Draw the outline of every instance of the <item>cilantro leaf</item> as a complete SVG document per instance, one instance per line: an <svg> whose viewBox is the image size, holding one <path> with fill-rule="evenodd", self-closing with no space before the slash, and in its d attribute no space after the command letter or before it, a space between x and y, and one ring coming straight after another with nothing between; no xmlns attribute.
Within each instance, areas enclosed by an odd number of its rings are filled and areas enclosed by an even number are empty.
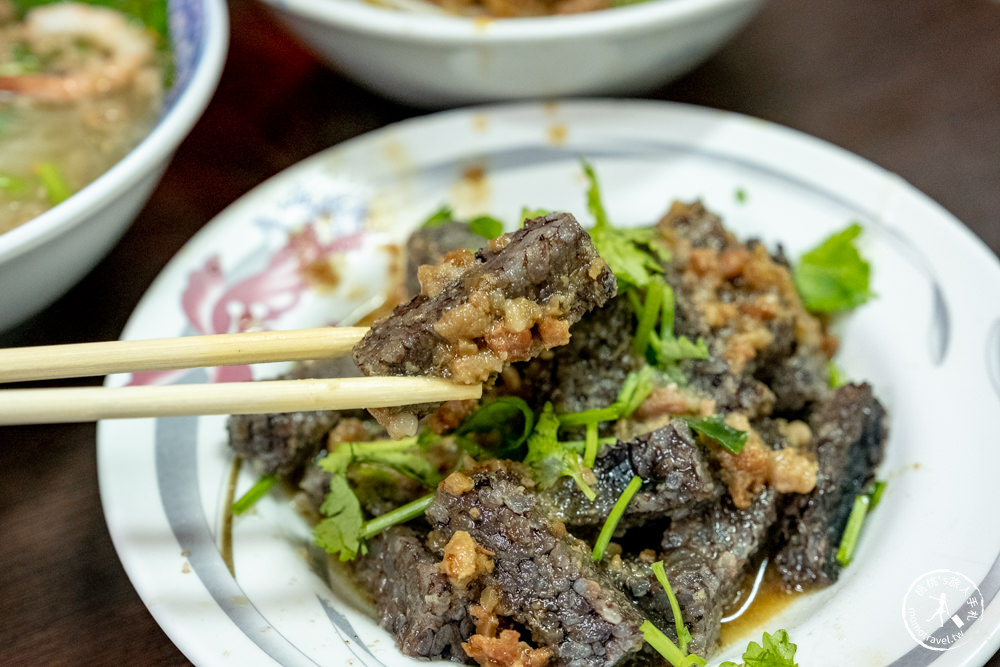
<svg viewBox="0 0 1000 667"><path fill-rule="evenodd" d="M657 374L654 368L650 366L645 366L638 371L629 372L615 403L621 406L621 418L627 418L634 412L657 386L656 378Z"/></svg>
<svg viewBox="0 0 1000 667"><path fill-rule="evenodd" d="M633 286L641 286L647 284L652 278L654 274L662 272L662 268L650 254L640 249L626 237L618 233L618 230L608 228L605 232L591 231L591 237L595 247L619 280Z"/></svg>
<svg viewBox="0 0 1000 667"><path fill-rule="evenodd" d="M862 233L862 227L855 223L845 229L830 236L815 248L803 254L793 272L794 282L806 308L815 312L829 312L853 309L869 300L873 295L870 289L870 265L861 256L854 244L854 240Z"/></svg>
<svg viewBox="0 0 1000 667"><path fill-rule="evenodd" d="M525 221L536 218L545 216L549 214L549 210L539 208L533 209L526 207L522 207L519 214L519 221L520 219L519 227L523 227Z"/></svg>
<svg viewBox="0 0 1000 667"><path fill-rule="evenodd" d="M830 360L826 367L828 379L827 383L829 388L835 389L847 383L847 379L845 374L841 368L832 360Z"/></svg>
<svg viewBox="0 0 1000 667"><path fill-rule="evenodd" d="M627 284L635 286L641 286L647 284L652 278L654 274L662 272L662 268L653 258L650 254L642 250L614 229L606 232L592 234L593 243L601 256L608 264L618 279Z"/></svg>
<svg viewBox="0 0 1000 667"><path fill-rule="evenodd" d="M560 422L553 410L551 403L547 402L537 420L534 430L527 440L527 453L523 461L532 471L535 480L542 489L552 487L561 476L569 476L575 481L587 498L592 500L597 496L583 478L583 469L579 456L575 450L558 441L557 436Z"/></svg>
<svg viewBox="0 0 1000 667"><path fill-rule="evenodd" d="M798 667L794 657L798 647L791 642L785 630L779 630L772 635L767 632L763 633L762 645L751 641L743 655L744 667ZM720 667L737 667L736 663L729 661L721 664Z"/></svg>
<svg viewBox="0 0 1000 667"><path fill-rule="evenodd" d="M423 435L395 440L385 440L341 443L325 457L318 461L319 467L333 474L345 473L349 466L359 464L375 465L390 468L428 486L435 486L441 478L437 468L428 461L425 455L425 449L434 439Z"/></svg>
<svg viewBox="0 0 1000 667"><path fill-rule="evenodd" d="M314 542L330 553L337 553L341 561L353 560L358 553L366 553L365 540L394 525L406 522L424 514L427 507L436 497L436 493L431 493L374 518L369 521L364 521L360 504L344 474L336 474L331 479L331 490L321 507L321 513L327 516L313 527Z"/></svg>
<svg viewBox="0 0 1000 667"><path fill-rule="evenodd" d="M445 204L438 209L426 218L419 226L423 228L430 228L444 225L454 220L454 211L449 205Z"/></svg>
<svg viewBox="0 0 1000 667"><path fill-rule="evenodd" d="M313 529L314 542L330 553L337 553L342 561L353 560L359 551L364 554L364 546L361 539L361 534L364 524L364 520L360 504L344 473L331 476L330 490L321 506L320 511L325 517Z"/></svg>
<svg viewBox="0 0 1000 667"><path fill-rule="evenodd" d="M535 474L535 478L540 487L545 488L551 487L562 474L563 463L558 440L559 419L555 415L551 403L546 402L533 430L527 441L528 450L523 462L531 468Z"/></svg>
<svg viewBox="0 0 1000 667"><path fill-rule="evenodd" d="M662 273L663 269L652 252L642 247L650 244L655 237L644 231L615 229L611 224L603 204L595 171L588 162L582 161L582 167L589 183L587 194L588 209L596 221L589 234L596 249L618 279L630 285L640 287L646 285L656 273ZM665 251L665 246L661 246L658 253Z"/></svg>
<svg viewBox="0 0 1000 667"><path fill-rule="evenodd" d="M678 417L686 422L692 430L718 443L733 454L739 454L745 445L748 436L747 432L733 428L726 424L720 414L705 418L685 416Z"/></svg>
<svg viewBox="0 0 1000 667"><path fill-rule="evenodd" d="M468 224L472 232L489 240L495 239L503 233L504 227L503 223L499 220L490 216L483 215L470 220Z"/></svg>
<svg viewBox="0 0 1000 667"><path fill-rule="evenodd" d="M496 238L504 232L504 224L499 220L489 215L483 215L472 219L467 224L472 232L488 240ZM430 228L442 226L455 221L454 211L448 204L444 204L426 218L418 227L425 228Z"/></svg>
<svg viewBox="0 0 1000 667"><path fill-rule="evenodd" d="M440 479L439 470L426 458L424 450L431 440L422 435L398 440L341 443L316 465L331 473L330 488L320 508L320 513L325 517L313 528L314 542L328 552L338 554L342 561L353 560L359 552L364 554L364 540L391 525L411 519L423 510L411 503L366 522L360 503L347 477L349 467L357 465L369 465L390 469L412 478L429 487L435 486ZM425 503L429 502L426 497L420 501Z"/></svg>
<svg viewBox="0 0 1000 667"><path fill-rule="evenodd" d="M455 433L462 447L471 451L481 451L480 446L487 446L493 458L504 458L514 452L527 440L533 429L535 420L533 411L523 399L508 396L495 399L478 407L459 427ZM474 441L469 436L476 436Z"/></svg>
<svg viewBox="0 0 1000 667"><path fill-rule="evenodd" d="M651 254L662 262L668 262L671 258L671 252L666 242L657 229L651 225L647 227L636 227L619 229L618 233L637 246L645 246L651 253Z"/></svg>
<svg viewBox="0 0 1000 667"><path fill-rule="evenodd" d="M794 658L797 646L790 642L787 632L779 629L774 635L763 633L761 646L752 641L744 655L745 667L797 667Z"/></svg>
<svg viewBox="0 0 1000 667"><path fill-rule="evenodd" d="M663 364L671 363L684 359L708 359L710 355L706 342L700 337L695 342L684 336L663 338L659 341L658 356L658 363Z"/></svg>

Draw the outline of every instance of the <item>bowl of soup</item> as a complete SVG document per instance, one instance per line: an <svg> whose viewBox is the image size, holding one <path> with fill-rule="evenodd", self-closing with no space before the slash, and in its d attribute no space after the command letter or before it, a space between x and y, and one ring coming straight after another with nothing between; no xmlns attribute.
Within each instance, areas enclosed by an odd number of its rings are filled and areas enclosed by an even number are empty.
<svg viewBox="0 0 1000 667"><path fill-rule="evenodd" d="M228 42L228 16L224 0L151 0L142 3L113 1L49 2L42 0L0 0L0 330L9 328L45 308L93 268L123 234L150 195L176 149L204 111L219 81Z"/></svg>
<svg viewBox="0 0 1000 667"><path fill-rule="evenodd" d="M649 90L687 72L708 57L753 16L764 0L264 0L283 23L321 58L362 85L395 100L424 107L441 107L480 102L590 95L633 95Z"/></svg>

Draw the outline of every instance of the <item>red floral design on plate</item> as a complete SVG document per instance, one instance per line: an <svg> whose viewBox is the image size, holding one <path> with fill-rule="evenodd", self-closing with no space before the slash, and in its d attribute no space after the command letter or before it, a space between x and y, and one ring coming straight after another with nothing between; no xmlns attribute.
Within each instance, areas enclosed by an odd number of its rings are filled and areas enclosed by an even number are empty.
<svg viewBox="0 0 1000 667"><path fill-rule="evenodd" d="M321 242L313 225L309 224L299 231L290 234L285 245L272 255L264 269L228 286L218 253L210 256L202 267L190 273L187 287L181 295L182 309L191 328L199 335L242 332L252 329L267 329L282 316L297 306L304 292L313 286L309 279L310 269L319 262L327 262L330 255L354 250L360 247L365 232L357 231L338 237L327 243ZM136 372L130 379L128 385L169 384L189 373L191 369ZM252 373L248 365L208 368L209 382L235 382L252 380Z"/></svg>

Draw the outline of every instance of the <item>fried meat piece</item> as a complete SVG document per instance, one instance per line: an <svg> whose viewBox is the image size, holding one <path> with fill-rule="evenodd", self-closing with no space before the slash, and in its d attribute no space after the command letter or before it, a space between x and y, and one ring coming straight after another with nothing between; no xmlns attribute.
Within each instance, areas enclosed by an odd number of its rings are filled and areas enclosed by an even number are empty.
<svg viewBox="0 0 1000 667"><path fill-rule="evenodd" d="M786 587L792 591L827 585L837 580L840 569L836 556L842 535L853 506L854 500L874 478L875 469L882 460L887 433L886 412L867 384L850 384L838 388L830 399L819 405L811 417L810 425L814 434L818 467L816 488L808 495L794 496L782 513L778 541L784 545L776 555L774 562Z"/></svg>
<svg viewBox="0 0 1000 667"><path fill-rule="evenodd" d="M751 418L777 413L799 412L827 395L826 366L835 341L824 333L821 322L805 310L792 280L787 261L781 253L769 254L762 244L752 240L744 244L722 226L721 220L698 203L684 204L677 202L657 225L670 247L673 260L665 266L665 275L675 292L675 327L677 334L694 339L701 337L708 341L711 359L685 361L681 366L692 387L713 399L721 412L739 411Z"/></svg>
<svg viewBox="0 0 1000 667"><path fill-rule="evenodd" d="M604 523L612 508L634 475L644 479L643 487L632 497L619 524L619 530L667 516L671 511L714 499L720 488L713 478L709 462L684 421L675 420L667 425L626 442L621 441L602 450L593 467L596 482L592 486L597 497L592 501L587 499L573 480L567 477L560 479L552 488L540 493L553 513L569 526L599 526Z"/></svg>
<svg viewBox="0 0 1000 667"><path fill-rule="evenodd" d="M418 276L418 267L438 264L450 252L462 249L473 251L486 244L486 239L472 231L468 223L456 221L450 221L443 224L427 227L420 227L409 236L406 245L406 258L407 262L405 283L408 297L413 297L421 292Z"/></svg>
<svg viewBox="0 0 1000 667"><path fill-rule="evenodd" d="M664 561L666 577L677 599L682 617L692 636L689 652L709 656L716 650L723 612L734 600L746 572L756 561L756 557L766 546L769 532L776 520L779 494L768 486L746 510L735 507L727 494L718 502L706 504L684 515L676 515L662 539L662 553L657 557ZM668 597L656 579L648 562L633 556L611 564L608 571L656 626L676 641L675 624Z"/></svg>
<svg viewBox="0 0 1000 667"><path fill-rule="evenodd" d="M376 609L380 625L393 634L401 651L408 656L432 659L451 659L465 662L466 655L460 644L474 632L475 622L468 610L473 600L468 590L452 586L447 576L439 569L439 559L426 547L424 535L408 527L394 526L369 541L367 554L356 559L354 572L359 582L368 593Z"/></svg>
<svg viewBox="0 0 1000 667"><path fill-rule="evenodd" d="M463 249L449 254L438 267L421 267L422 293L395 309L389 317L376 324L355 347L354 360L365 375L436 376L467 384L487 382L511 362L528 360L543 351L569 342L569 327L589 310L603 305L617 293L616 277L597 253L585 229L569 214L557 213L527 221L522 229L495 239L474 254ZM430 411L427 405L372 410L394 438L415 433L419 418Z"/></svg>
<svg viewBox="0 0 1000 667"><path fill-rule="evenodd" d="M481 573L469 586L497 596L489 606L498 618L524 628L535 645L552 650L553 664L609 667L642 649L643 635L639 628L644 619L630 600L611 582L601 566L593 561L589 545L567 533L564 524L549 515L533 491L534 484L521 464L492 460L470 476L464 484L443 484L425 514L432 527L431 542L448 543L459 530L467 533L492 560L491 571Z"/></svg>

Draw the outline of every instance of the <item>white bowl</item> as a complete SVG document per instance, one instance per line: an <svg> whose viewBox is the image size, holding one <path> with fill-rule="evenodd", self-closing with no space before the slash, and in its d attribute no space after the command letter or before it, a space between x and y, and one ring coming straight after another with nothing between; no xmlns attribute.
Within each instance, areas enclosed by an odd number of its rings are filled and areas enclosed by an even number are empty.
<svg viewBox="0 0 1000 667"><path fill-rule="evenodd" d="M206 107L220 78L228 43L228 15L224 0L169 0L169 21L176 72L175 83L168 93L161 118L146 138L108 171L65 201L35 218L0 236L0 330L9 328L41 310L65 292L99 262L126 230L148 198L177 147L187 135Z"/></svg>
<svg viewBox="0 0 1000 667"><path fill-rule="evenodd" d="M694 67L714 51L755 13L764 0L648 0L640 4L583 14L528 18L484 20L417 11L404 11L377 6L365 0L264 0L287 26L328 63L373 90L397 100L423 106L442 106L523 98L549 98L579 95L632 94L662 84Z"/></svg>

